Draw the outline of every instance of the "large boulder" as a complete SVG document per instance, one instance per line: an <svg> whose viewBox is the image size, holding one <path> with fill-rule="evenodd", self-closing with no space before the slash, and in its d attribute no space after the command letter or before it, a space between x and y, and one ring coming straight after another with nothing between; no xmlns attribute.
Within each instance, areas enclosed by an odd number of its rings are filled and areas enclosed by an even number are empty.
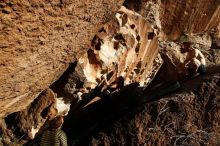
<svg viewBox="0 0 220 146"><path fill-rule="evenodd" d="M90 44L94 34L101 25L109 21L119 7L118 6L122 4L123 0L94 0L88 1L66 0L57 0L53 1L35 0L30 1L26 0L20 1L9 1L5 0L0 3L0 84L0 117L4 117L11 113L22 110L34 100L39 94L41 92L49 86L61 76L71 62L75 61L78 56L85 51Z"/></svg>

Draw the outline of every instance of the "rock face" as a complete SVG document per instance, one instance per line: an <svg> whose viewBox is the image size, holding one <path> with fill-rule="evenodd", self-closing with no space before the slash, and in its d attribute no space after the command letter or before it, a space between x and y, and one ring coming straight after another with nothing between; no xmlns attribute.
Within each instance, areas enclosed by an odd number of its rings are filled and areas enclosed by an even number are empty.
<svg viewBox="0 0 220 146"><path fill-rule="evenodd" d="M196 33L200 33L211 30L212 29L218 27L220 18L220 1L213 0L209 0L193 1L194 0L178 1L172 0L168 2L164 0L162 0L160 4L160 17L161 21L162 29L167 36L171 39L177 39L180 34L185 33L191 34Z"/></svg>
<svg viewBox="0 0 220 146"><path fill-rule="evenodd" d="M41 93L39 97L35 99L35 100L25 111L21 112L20 111L17 117L16 117L18 120L18 127L20 127L20 129L26 133L27 133L30 138L34 138L35 135L38 131L43 125L47 119L51 119L55 117L57 115L57 111L55 107L56 97L52 90L48 89Z"/></svg>
<svg viewBox="0 0 220 146"><path fill-rule="evenodd" d="M8 1L6 0L0 3L1 17L1 45L0 43L1 50L0 69L1 80L0 78L1 86L0 91L1 105L0 109L1 113L0 117L4 117L10 113L23 109L29 104L45 89L49 86L62 74L69 64L78 58L83 52L89 48L92 38L99 27L111 19L114 13L122 3L122 1L93 1L87 2L65 1L55 1L51 2L37 1L23 1L22 4L16 1ZM218 1L213 0L209 1L205 0L197 2L189 0L183 2L171 1L140 1L126 0L125 5L129 8L138 12L154 25L154 29L161 31L159 40L170 39L175 40L184 32L189 34L194 33L198 33L215 28L219 25L220 10Z"/></svg>
<svg viewBox="0 0 220 146"><path fill-rule="evenodd" d="M21 130L32 138L50 116L53 108L51 104L58 100L53 96L43 96L50 85L58 95L63 96L71 102L74 95L81 99L87 96L96 87L101 85L101 91L110 93L116 91L122 86L137 83L142 86L147 86L155 76L161 66L162 62L159 52L163 41L174 42L178 44L179 39L184 33L193 36L194 43L206 46L209 50L213 45L213 40L215 40L215 46L219 46L220 32L220 0L211 0L191 1L193 0L179 1L173 0L169 1L163 0L125 0L124 4L128 9L122 8L116 13L124 0L94 0L90 1L62 0L49 1L37 0L30 1L24 0L21 2L4 0L0 5L0 115L0 119L16 111L22 111L17 114ZM75 62L74 70L70 67L71 70L68 76L63 75L58 82L54 83L63 73L67 68L69 64ZM137 126L141 132L137 134L141 144L145 143L142 138L146 136L141 126ZM159 113L154 113L154 109L147 116L152 118ZM125 142L121 137L120 142L129 145L130 143ZM214 57L215 62L219 62L218 55ZM163 146L165 143L164 138L160 140ZM95 145L96 140L101 141L96 138L91 143ZM215 32L214 39L209 36ZM149 122L143 126L154 125ZM169 67L165 61L163 67ZM200 33L205 34L204 37L200 37ZM161 71L169 71L169 68L167 68ZM213 53L219 54L219 50ZM198 132L198 128L192 132ZM152 119L153 123L158 120ZM61 106L64 102L61 99ZM58 111L54 111L56 116ZM128 89L132 91L133 87ZM111 142L111 138L107 138ZM219 85L219 82L214 84Z"/></svg>
<svg viewBox="0 0 220 146"><path fill-rule="evenodd" d="M27 134L29 138L33 139L40 129L41 129L41 131L44 126L44 124L46 124L51 120L57 116L63 115L62 116L68 115L66 114L68 113L70 106L70 104L64 103L67 101L64 101L62 97L60 97L58 98L56 94L50 89L47 89L43 91L24 111L18 112L17 116L16 114L17 125L20 129L22 131Z"/></svg>
<svg viewBox="0 0 220 146"><path fill-rule="evenodd" d="M114 19L108 23L103 26L97 33L93 39L91 48L85 54L80 57L77 65L75 69L78 75L82 76L78 78L84 78L80 81L84 85L76 90L77 85L77 81L69 82L65 87L68 93L75 94L76 92L81 100L81 95L82 95L89 91L97 86L102 86L100 90L102 91L107 90L111 87L112 92L117 90L124 86L134 83L139 83L140 87L146 87L153 79L162 64L162 60L160 56L159 51L158 38L154 31L153 26L140 15L129 10L124 7L122 7L116 14Z"/></svg>
<svg viewBox="0 0 220 146"><path fill-rule="evenodd" d="M4 117L10 113L22 110L34 100L38 95L41 92L57 80L66 69L69 63L74 61L89 46L94 34L100 26L109 21L122 3L122 1L110 0L103 1L99 0L85 1L78 1L74 0L70 1L62 0L50 1L27 1L25 0L21 2L17 1L9 1L5 0L0 3L0 75L0 117Z"/></svg>
<svg viewBox="0 0 220 146"><path fill-rule="evenodd" d="M164 0L158 1L160 0L148 0L150 1L140 0L137 1L133 0L126 0L125 2L127 6L131 9L135 10L147 19L156 23L161 22L161 28L162 32L160 38L162 40L174 40L178 39L181 34L185 33L189 34L206 32L216 28L219 27L220 13L220 6L219 8L220 1L212 0L206 0L196 1L190 0L180 1L172 0L168 1Z"/></svg>

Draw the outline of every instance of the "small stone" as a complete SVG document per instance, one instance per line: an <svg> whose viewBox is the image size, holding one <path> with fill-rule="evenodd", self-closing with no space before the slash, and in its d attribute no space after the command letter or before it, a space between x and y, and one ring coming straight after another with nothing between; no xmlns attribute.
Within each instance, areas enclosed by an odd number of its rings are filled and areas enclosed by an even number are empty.
<svg viewBox="0 0 220 146"><path fill-rule="evenodd" d="M0 3L0 7L3 8L6 6L6 3Z"/></svg>
<svg viewBox="0 0 220 146"><path fill-rule="evenodd" d="M13 6L12 10L13 8L13 11L17 11L18 9L18 7L17 6Z"/></svg>
<svg viewBox="0 0 220 146"><path fill-rule="evenodd" d="M12 1L8 1L7 3L6 1L7 5L9 5L10 6L14 4Z"/></svg>
<svg viewBox="0 0 220 146"><path fill-rule="evenodd" d="M13 10L9 7L4 7L6 8L3 8L2 12L8 14L10 14L12 11Z"/></svg>

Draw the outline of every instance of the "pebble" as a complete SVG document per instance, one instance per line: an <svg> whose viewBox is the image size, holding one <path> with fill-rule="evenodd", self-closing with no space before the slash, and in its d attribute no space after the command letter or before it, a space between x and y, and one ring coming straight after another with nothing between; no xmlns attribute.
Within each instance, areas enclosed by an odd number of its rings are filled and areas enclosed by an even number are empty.
<svg viewBox="0 0 220 146"><path fill-rule="evenodd" d="M8 4L5 3L0 3L0 7L3 8Z"/></svg>
<svg viewBox="0 0 220 146"><path fill-rule="evenodd" d="M18 7L17 6L13 6L13 11L17 11L18 9Z"/></svg>
<svg viewBox="0 0 220 146"><path fill-rule="evenodd" d="M9 14L13 11L12 10L10 7L6 7L2 9L2 12L8 14Z"/></svg>

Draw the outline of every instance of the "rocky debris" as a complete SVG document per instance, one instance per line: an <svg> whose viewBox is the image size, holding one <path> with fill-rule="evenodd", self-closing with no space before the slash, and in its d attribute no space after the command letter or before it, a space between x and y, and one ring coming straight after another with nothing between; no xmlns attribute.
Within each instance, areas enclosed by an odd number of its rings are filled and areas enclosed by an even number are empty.
<svg viewBox="0 0 220 146"><path fill-rule="evenodd" d="M168 145L191 145L195 146L206 145L219 145L220 132L219 121L219 117L220 105L219 101L220 95L220 77L216 70L220 68L219 67L211 73L203 77L198 78L183 84L179 92L167 96L159 101L144 104L143 106L139 107L128 113L111 124L106 126L104 129L92 135L88 141L83 143L85 145L90 145L94 146L103 145L107 146L110 145L135 145L155 145L159 146Z"/></svg>

